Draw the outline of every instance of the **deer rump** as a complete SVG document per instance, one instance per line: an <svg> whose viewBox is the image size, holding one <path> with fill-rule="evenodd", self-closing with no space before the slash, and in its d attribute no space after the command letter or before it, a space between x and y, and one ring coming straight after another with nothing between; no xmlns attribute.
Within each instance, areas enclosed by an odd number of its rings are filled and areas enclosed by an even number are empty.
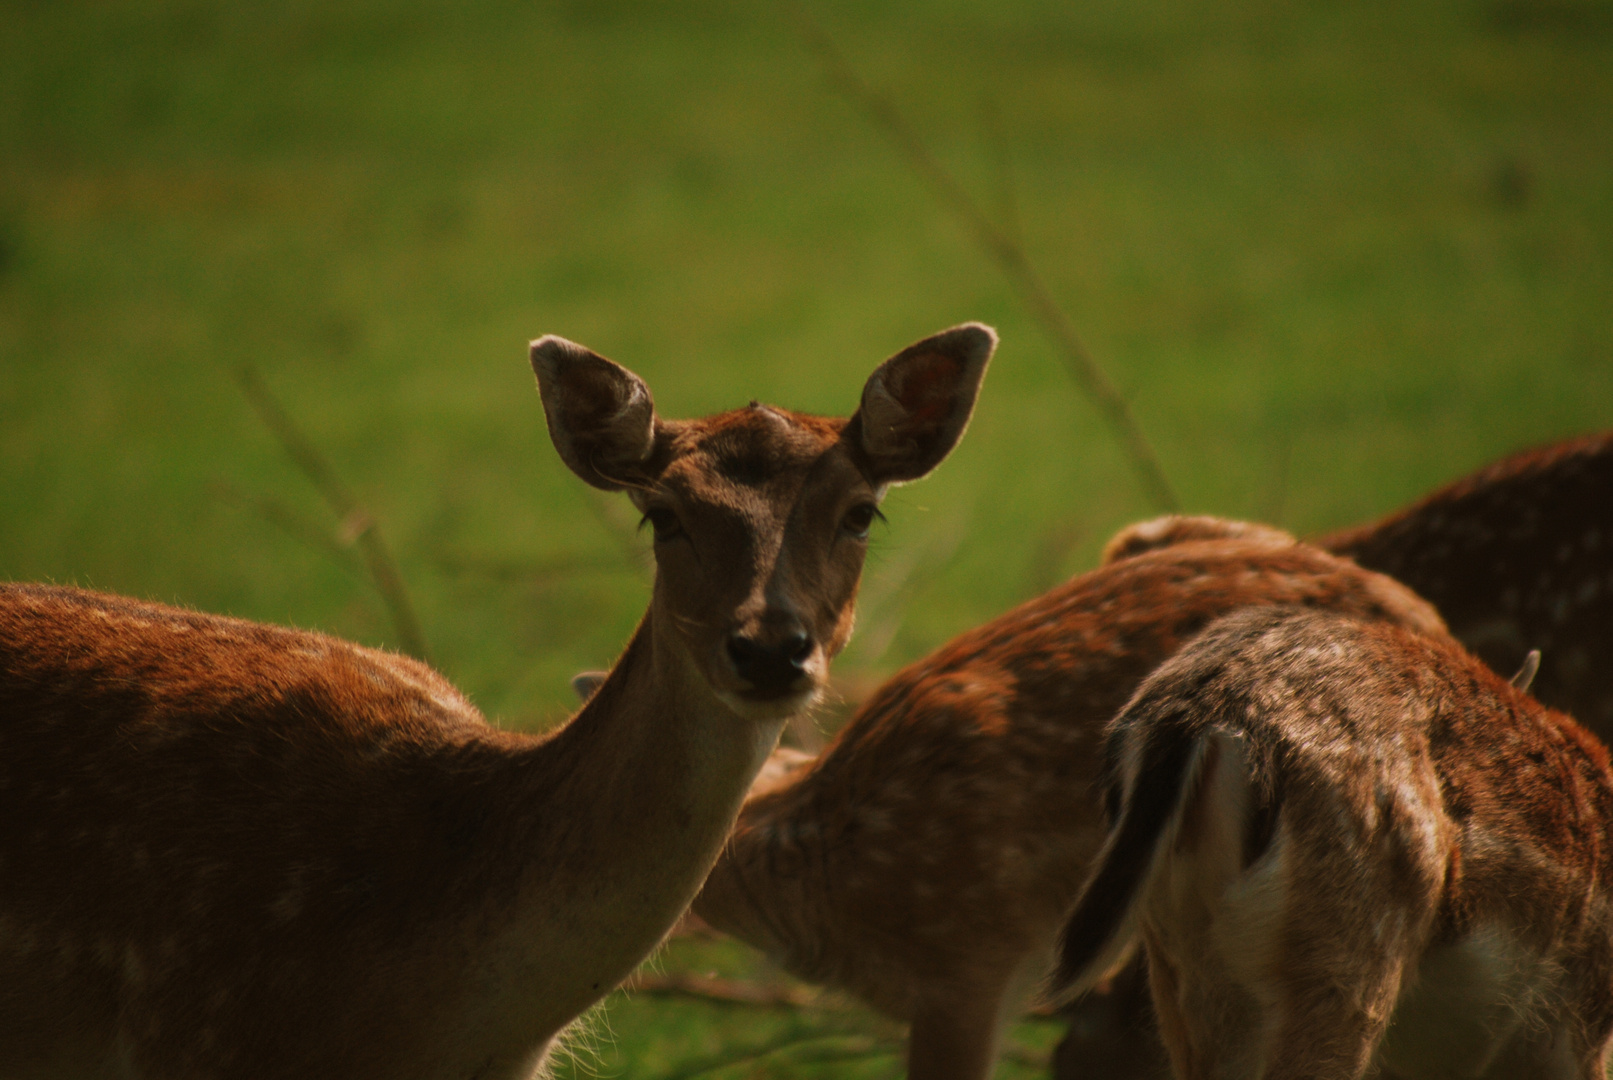
<svg viewBox="0 0 1613 1080"><path fill-rule="evenodd" d="M1613 936L1601 882L1608 880L1607 832L1613 801L1606 751L1565 715L1549 712L1452 645L1332 614L1280 609L1242 612L1221 619L1144 683L1110 728L1104 785L1111 829L1063 934L1053 989L1063 997L1085 990L1126 960L1138 940L1145 948L1160 1031L1179 1077L1358 1077L1375 1065L1396 1076L1601 1077L1613 1021Z"/></svg>

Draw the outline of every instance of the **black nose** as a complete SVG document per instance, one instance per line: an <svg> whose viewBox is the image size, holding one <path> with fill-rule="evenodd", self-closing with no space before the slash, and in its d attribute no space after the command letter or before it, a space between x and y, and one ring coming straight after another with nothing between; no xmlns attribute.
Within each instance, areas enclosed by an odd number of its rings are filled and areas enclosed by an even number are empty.
<svg viewBox="0 0 1613 1080"><path fill-rule="evenodd" d="M762 698L781 697L793 691L805 673L804 665L815 647L812 638L803 630L797 629L776 642L766 642L738 633L731 634L727 642L728 653L739 676L751 684L753 694Z"/></svg>

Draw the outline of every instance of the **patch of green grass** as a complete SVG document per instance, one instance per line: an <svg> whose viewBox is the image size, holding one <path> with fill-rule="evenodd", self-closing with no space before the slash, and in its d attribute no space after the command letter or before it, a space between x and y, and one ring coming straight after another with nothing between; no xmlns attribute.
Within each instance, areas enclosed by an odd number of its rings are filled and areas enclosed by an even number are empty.
<svg viewBox="0 0 1613 1080"><path fill-rule="evenodd" d="M0 577L70 581L390 644L393 632L368 580L251 508L266 499L334 532L337 525L244 403L231 371L251 363L379 519L407 577L438 664L501 723L548 725L569 710L568 676L611 661L648 599L643 557L549 448L523 350L527 338L558 331L643 373L668 415L697 415L758 398L801 409L847 412L873 364L912 339L969 317L995 322L1004 337L970 435L936 476L893 495L868 573L906 601L865 611L865 629L900 615L881 648L854 644L845 666L889 670L1090 562L1113 528L1151 511L1114 444L1012 292L853 106L836 97L777 9L732 1L517 2L116 0L93 5L6 0L0 42ZM989 207L1011 202L1026 249L1131 402L1188 509L1276 519L1304 533L1368 518L1509 450L1613 423L1613 17L1605 0L1422 0L1384 7L1265 2L834 2L810 5L853 63L902 108L939 158ZM653 1078L705 1054L765 1043L803 1021L646 998L613 1006L607 1072ZM890 1075L891 1059L809 1066L797 1049L719 1075Z"/></svg>
<svg viewBox="0 0 1613 1080"><path fill-rule="evenodd" d="M741 1004L686 995L650 994L629 988L613 994L575 1033L558 1059L557 1080L618 1076L653 1077L657 1080L783 1080L800 1077L827 1077L878 1080L900 1076L904 1041L902 1028L840 995L826 992L802 1007ZM786 985L806 990L748 949L731 941L679 937L645 967L650 971L686 971L764 986ZM998 1075L1002 1080L1027 1080L1044 1075L1063 1026L1053 1019L1031 1018L1013 1024L1005 1035Z"/></svg>

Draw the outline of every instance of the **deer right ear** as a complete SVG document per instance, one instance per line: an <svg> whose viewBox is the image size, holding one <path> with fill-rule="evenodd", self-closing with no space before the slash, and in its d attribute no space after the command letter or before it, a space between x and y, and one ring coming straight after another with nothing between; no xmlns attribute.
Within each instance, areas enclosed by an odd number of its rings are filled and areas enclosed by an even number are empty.
<svg viewBox="0 0 1613 1080"><path fill-rule="evenodd" d="M898 483L919 479L937 466L955 446L968 424L985 370L998 341L994 331L981 323L967 323L917 342L881 364L865 385L861 405L853 419L860 449L868 468L869 477L875 484Z"/></svg>
<svg viewBox="0 0 1613 1080"><path fill-rule="evenodd" d="M1524 692L1528 692L1539 669L1541 658L1541 651L1534 648L1527 653L1520 668L1510 680L1512 686Z"/></svg>
<svg viewBox="0 0 1613 1080"><path fill-rule="evenodd" d="M634 481L652 454L655 444L656 419L651 392L641 379L628 370L583 347L550 334L530 343L530 360L538 382L551 439L562 460L584 481L603 490L619 490Z"/></svg>
<svg viewBox="0 0 1613 1080"><path fill-rule="evenodd" d="M573 676L571 680L571 687L580 702L586 703L598 690L604 683L609 673L605 671L583 671Z"/></svg>

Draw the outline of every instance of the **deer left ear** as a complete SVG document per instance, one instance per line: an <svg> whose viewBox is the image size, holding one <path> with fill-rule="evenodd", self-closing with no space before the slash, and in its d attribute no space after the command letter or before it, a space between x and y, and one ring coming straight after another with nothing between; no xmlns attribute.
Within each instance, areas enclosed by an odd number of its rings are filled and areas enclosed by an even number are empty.
<svg viewBox="0 0 1613 1080"><path fill-rule="evenodd" d="M619 490L636 477L655 448L657 419L649 389L634 373L579 345L551 334L530 343L531 365L536 376L552 440L563 461L583 480L605 491Z"/></svg>
<svg viewBox="0 0 1613 1080"><path fill-rule="evenodd" d="M848 429L865 460L870 480L877 484L900 483L918 479L931 471L950 453L967 428L985 371L998 341L994 330L980 323L966 323L915 343L883 363L865 384L861 404Z"/></svg>

